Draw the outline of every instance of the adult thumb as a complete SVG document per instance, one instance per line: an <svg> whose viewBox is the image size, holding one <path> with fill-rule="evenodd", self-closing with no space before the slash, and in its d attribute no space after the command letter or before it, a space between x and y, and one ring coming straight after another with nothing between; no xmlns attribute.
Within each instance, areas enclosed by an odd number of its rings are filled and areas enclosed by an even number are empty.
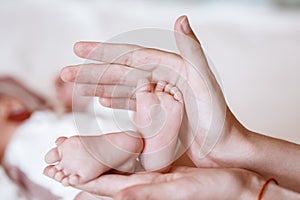
<svg viewBox="0 0 300 200"><path fill-rule="evenodd" d="M176 42L178 48L182 57L190 62L194 64L207 64L207 61L204 53L199 40L198 39L191 27L188 19L187 16L180 16L176 21L174 26L174 30Z"/></svg>
<svg viewBox="0 0 300 200"><path fill-rule="evenodd" d="M211 119L210 126L205 135L206 135L202 142L199 153L199 158L201 159L207 156L216 144L223 130L224 120L226 116L226 112L227 106L221 89L215 77L217 70L212 71L212 63L209 64L207 58L199 41L192 29L188 20L187 16L181 16L175 22L174 31L176 43L181 56L189 65L192 74L193 72L198 73L199 76L194 75L195 79L194 80L198 79L204 81L209 92L209 96L211 105L207 104L207 106L212 106L211 115ZM193 115L188 113L187 113L188 117L192 119ZM195 125L188 122L191 127ZM196 95L207 95L202 93ZM198 131L198 128L194 129ZM203 138L204 133L202 133ZM196 124L197 127L199 124Z"/></svg>
<svg viewBox="0 0 300 200"><path fill-rule="evenodd" d="M185 35L191 38L197 42L199 45L200 43L198 39L193 31L191 27L188 19L187 16L183 15L184 16L181 16L176 20L174 28L175 31L183 34L184 35Z"/></svg>

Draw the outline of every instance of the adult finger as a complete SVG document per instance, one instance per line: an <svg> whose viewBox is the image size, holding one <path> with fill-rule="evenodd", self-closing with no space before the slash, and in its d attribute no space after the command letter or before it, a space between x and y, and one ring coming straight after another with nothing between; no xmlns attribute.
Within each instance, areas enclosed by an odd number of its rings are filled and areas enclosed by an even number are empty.
<svg viewBox="0 0 300 200"><path fill-rule="evenodd" d="M112 198L108 197L101 196L97 196L86 192L81 192L73 199L76 200L112 200Z"/></svg>
<svg viewBox="0 0 300 200"><path fill-rule="evenodd" d="M78 189L94 194L102 196L106 196L113 197L117 191L118 191L122 189L128 185L128 177L124 175L113 175L109 174L107 175L102 175L102 176L87 183L80 185L78 185L74 186Z"/></svg>
<svg viewBox="0 0 300 200"><path fill-rule="evenodd" d="M184 178L180 179L174 180L158 183L142 184L126 188L117 193L115 197L114 198L115 200L128 199L142 199L146 200L149 199L153 200L157 199L170 199L168 200L177 199L194 199L195 197L195 192L198 192L199 188L193 187L191 187L191 183L194 187L195 186L193 182L191 182L191 180ZM200 195L197 198L201 199Z"/></svg>
<svg viewBox="0 0 300 200"><path fill-rule="evenodd" d="M190 69L195 72L200 73L202 77L205 81L210 91L220 90L215 77L211 70L201 44L191 27L187 17L185 16L180 16L176 21L174 26L175 36L176 43L181 55L185 61L191 64Z"/></svg>
<svg viewBox="0 0 300 200"><path fill-rule="evenodd" d="M216 199L213 197L218 197L218 200L223 191L218 193L213 189L212 184L215 184L211 179L216 173L218 170L214 169L202 168L202 169L190 167L181 166L175 167L173 166L168 174L161 174L152 179L152 181L144 184L137 184L127 187L116 194L115 199L149 199L153 200L158 199L195 199L195 198L200 200L205 199ZM221 175L215 177L221 177L223 171L219 170L220 171Z"/></svg>
<svg viewBox="0 0 300 200"><path fill-rule="evenodd" d="M147 79L151 82L156 82L160 80L164 80L170 83L175 85L180 82L184 83L187 77L185 71L182 67L184 62L180 62L176 67L170 66L165 66L157 64L151 64L142 66L135 68L128 67L124 65L114 64L89 64L70 66L63 69L61 73L61 77L64 81L68 81L75 82L78 84L101 85L113 85L118 86L120 85L132 87L136 87L138 80L143 80Z"/></svg>
<svg viewBox="0 0 300 200"><path fill-rule="evenodd" d="M127 86L121 85L99 85L81 84L77 84L76 87L75 92L77 92L80 94L78 95L87 96L95 96L105 98L132 98L135 96L135 92L136 88L134 87Z"/></svg>
<svg viewBox="0 0 300 200"><path fill-rule="evenodd" d="M64 81L68 81L87 84L111 84L109 85L118 84L132 86L136 86L137 80L142 78L147 79L151 78L151 72L145 71L140 69L136 69L122 65L116 64L84 64L80 65L71 66L64 68L61 73L61 77Z"/></svg>
<svg viewBox="0 0 300 200"><path fill-rule="evenodd" d="M146 64L150 64L153 63L166 65L171 66L178 62L181 58L176 54L159 50L158 49L146 48L140 46L129 44L99 43L101 42L79 42L74 45L74 51L76 55L80 57L103 62L110 63L116 63L134 67Z"/></svg>
<svg viewBox="0 0 300 200"><path fill-rule="evenodd" d="M180 16L176 21L174 26L176 43L181 55L184 59L186 59L193 64L207 63L203 50L199 41L192 29L186 16Z"/></svg>
<svg viewBox="0 0 300 200"><path fill-rule="evenodd" d="M137 173L132 175L106 174L102 176L87 183L81 185L77 185L76 188L90 193L102 196L107 196L112 197L116 195L120 191L126 188L131 187L135 185L145 185L153 183L157 184L161 183L168 182L175 180L180 179L184 176L184 173L175 173L180 170L178 169L185 170L184 172L188 173L190 168L184 167L176 167L171 169L174 173L163 174L154 172L145 172ZM143 197L139 199L144 199Z"/></svg>
<svg viewBox="0 0 300 200"><path fill-rule="evenodd" d="M161 175L162 174L154 173L137 173L139 174L129 175L131 176L126 175L110 174L103 175L100 177L82 185L80 185L74 186L78 189L94 194L101 196L106 196L111 197L115 196L116 193L121 190L128 187L139 184L147 184L153 182L157 177Z"/></svg>
<svg viewBox="0 0 300 200"><path fill-rule="evenodd" d="M221 135L222 131L223 131L227 108L225 100L221 89L208 63L207 59L205 55L202 47L200 43L192 29L186 16L182 16L178 18L175 24L175 37L177 45L181 55L188 64L189 62L189 70L196 73L190 73L193 74L201 74L201 78L205 83L206 89L210 95L205 94L205 92L199 92L195 93L198 94L196 98L210 99L212 110L210 111L211 117L211 124L206 134L205 138L197 137L196 140L202 140L200 150L196 142L190 147L196 151L200 152L198 156L192 159L198 163L199 157L203 158L208 155L216 144ZM193 80L199 80L190 83L195 91L199 88L200 77L195 76ZM190 127L196 127L203 123L200 121L196 122L193 126L189 120ZM192 117L191 112L187 112L188 117ZM191 102L186 102L186 108ZM202 101L197 101L198 103Z"/></svg>
<svg viewBox="0 0 300 200"><path fill-rule="evenodd" d="M110 108L118 109L122 109L135 111L136 109L136 101L135 99L123 98L99 98L99 101L102 106Z"/></svg>
<svg viewBox="0 0 300 200"><path fill-rule="evenodd" d="M176 20L174 28L176 32L182 33L187 36L193 39L196 43L200 44L200 43L197 37L193 31L190 25L187 17L185 16L181 16Z"/></svg>

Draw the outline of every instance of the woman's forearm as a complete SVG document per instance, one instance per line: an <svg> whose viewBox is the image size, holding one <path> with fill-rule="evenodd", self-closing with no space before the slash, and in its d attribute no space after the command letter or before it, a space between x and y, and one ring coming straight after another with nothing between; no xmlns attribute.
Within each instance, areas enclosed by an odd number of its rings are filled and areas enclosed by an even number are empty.
<svg viewBox="0 0 300 200"><path fill-rule="evenodd" d="M285 141L254 133L249 131L247 138L249 143L253 149L253 154L249 154L249 162L243 163L245 166L245 168L258 172L265 177L271 177L276 178L279 184L284 186L295 191L300 192L300 145L295 144Z"/></svg>
<svg viewBox="0 0 300 200"><path fill-rule="evenodd" d="M222 166L242 168L257 172L267 178L274 178L278 181L280 185L295 191L300 192L300 145L295 144L282 140L262 135L248 130L241 125L233 116L230 116L233 120L232 124L220 142L216 147L211 154L212 160Z"/></svg>
<svg viewBox="0 0 300 200"><path fill-rule="evenodd" d="M266 188L263 193L262 196L262 200L270 200L268 199L277 200L283 200L281 199L293 200L300 199L300 194L298 193L287 189L279 186L273 183L270 183Z"/></svg>

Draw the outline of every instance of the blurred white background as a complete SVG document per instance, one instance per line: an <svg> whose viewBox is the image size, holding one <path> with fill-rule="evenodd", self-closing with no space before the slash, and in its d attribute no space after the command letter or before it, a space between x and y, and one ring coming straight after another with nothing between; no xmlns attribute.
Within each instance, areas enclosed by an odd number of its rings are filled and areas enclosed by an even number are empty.
<svg viewBox="0 0 300 200"><path fill-rule="evenodd" d="M0 21L1 29L0 36L1 75L10 74L17 77L33 88L49 98L53 97L52 81L63 66L83 62L72 53L72 46L76 41L81 40L104 41L117 34L139 28L151 27L162 28L171 30L177 17L183 14L189 16L192 26L197 33L219 73L227 100L234 113L244 125L253 130L277 137L300 143L300 78L300 9L298 9L299 1L282 1L278 0L254 1L182 1L110 0L54 0L50 1L42 0L29 0L25 1L15 0L5 1L1 0L0 15Z"/></svg>

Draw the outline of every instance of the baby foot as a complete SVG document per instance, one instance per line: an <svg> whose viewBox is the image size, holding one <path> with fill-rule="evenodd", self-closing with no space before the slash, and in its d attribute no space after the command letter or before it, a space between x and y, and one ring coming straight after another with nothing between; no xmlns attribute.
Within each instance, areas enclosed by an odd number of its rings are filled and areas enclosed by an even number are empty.
<svg viewBox="0 0 300 200"><path fill-rule="evenodd" d="M184 107L182 95L178 88L168 83L161 81L154 86L147 80L140 80L138 86L136 93L136 112L134 118L138 130L144 138L144 148L142 153L140 156L140 160L145 170L150 171L163 171L174 161L175 157L178 136L182 120Z"/></svg>
<svg viewBox="0 0 300 200"><path fill-rule="evenodd" d="M64 137L58 138L56 142L57 146L48 152L45 157L46 164L51 164L45 168L44 173L47 176L61 183L66 186L71 185L77 185L86 183L98 177L105 172L111 169L116 169L120 171L131 172L135 170L136 159L143 148L143 143L141 139L134 136L132 132L126 133L114 133L98 136L75 136L68 138Z"/></svg>

